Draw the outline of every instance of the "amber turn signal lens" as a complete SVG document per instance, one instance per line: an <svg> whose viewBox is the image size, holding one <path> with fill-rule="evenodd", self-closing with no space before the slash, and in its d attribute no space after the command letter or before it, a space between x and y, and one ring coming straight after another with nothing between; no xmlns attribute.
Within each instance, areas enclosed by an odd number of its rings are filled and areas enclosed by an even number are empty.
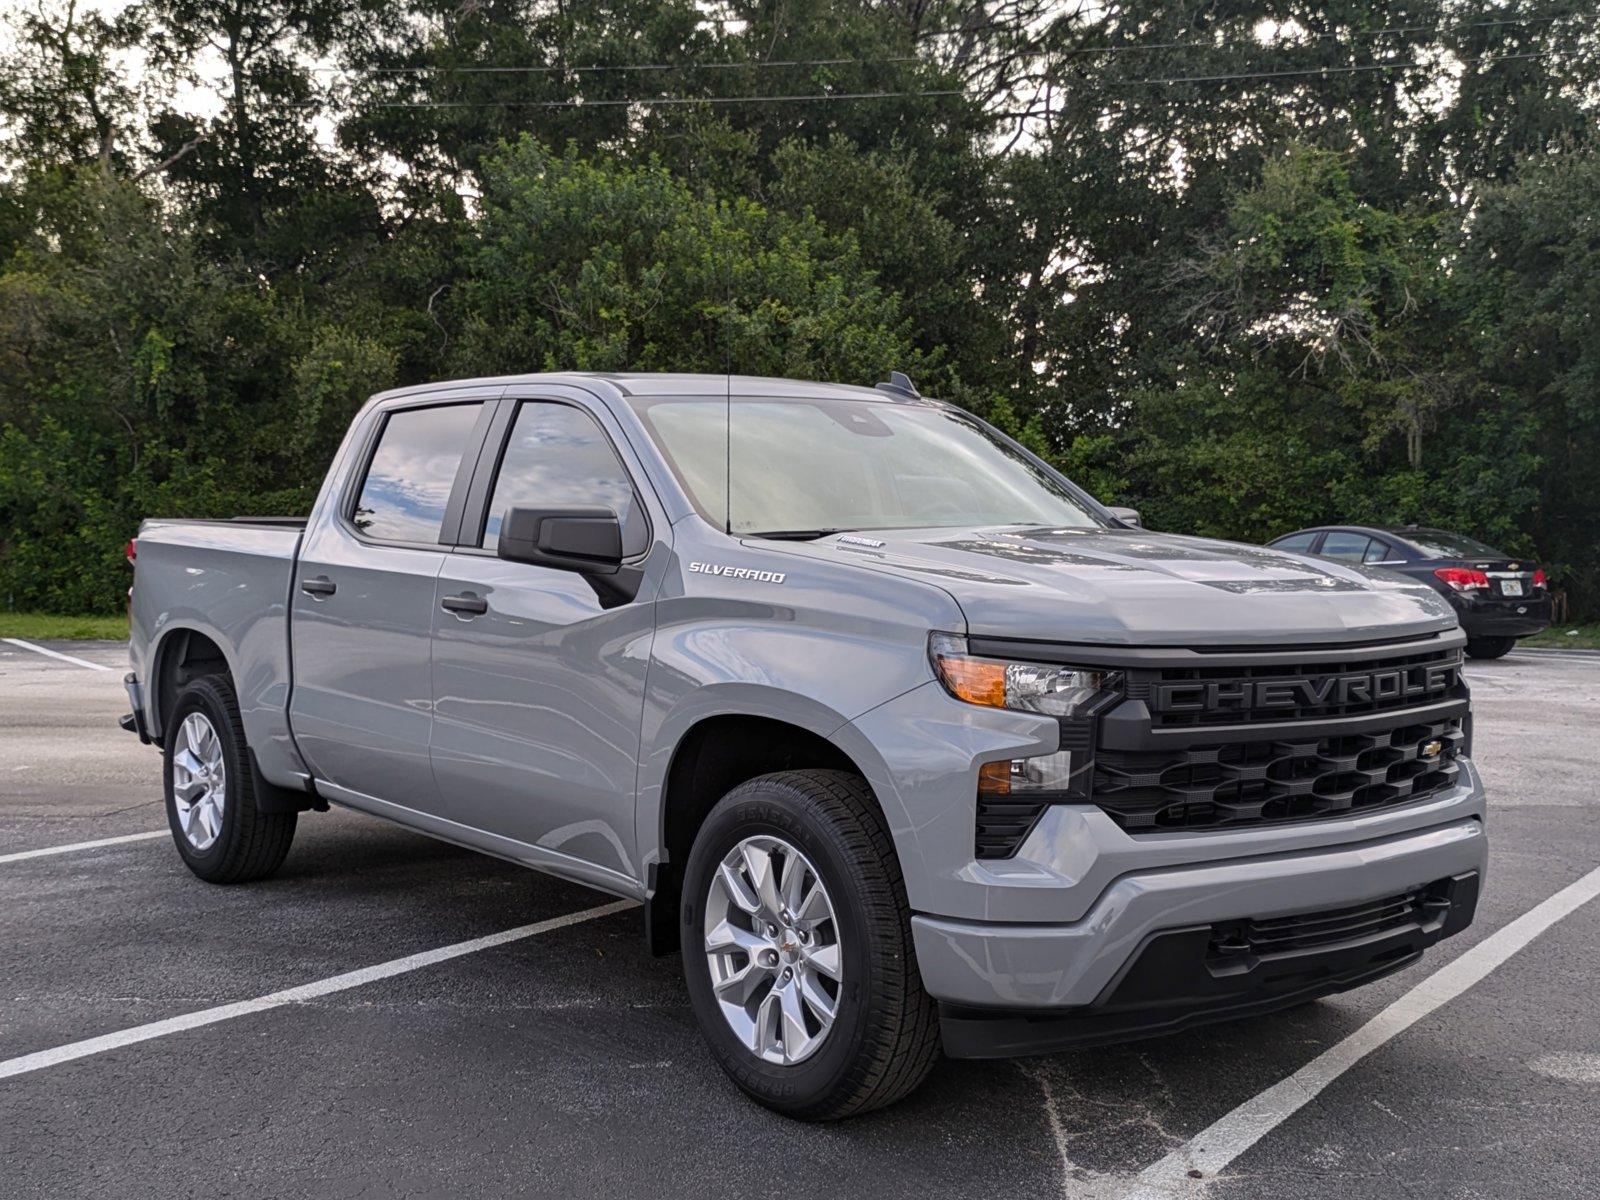
<svg viewBox="0 0 1600 1200"><path fill-rule="evenodd" d="M939 671L947 688L957 698L970 703L1001 708L1006 707L1006 669L1003 663L951 657L943 657L938 660Z"/></svg>
<svg viewBox="0 0 1600 1200"><path fill-rule="evenodd" d="M978 791L980 795L1009 795L1011 791L1011 764L1009 760L983 763L979 768L978 781Z"/></svg>

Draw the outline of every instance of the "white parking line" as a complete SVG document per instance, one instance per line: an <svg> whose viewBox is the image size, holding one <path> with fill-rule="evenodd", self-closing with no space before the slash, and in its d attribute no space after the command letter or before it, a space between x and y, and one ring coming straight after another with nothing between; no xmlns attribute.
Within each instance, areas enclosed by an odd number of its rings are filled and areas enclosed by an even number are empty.
<svg viewBox="0 0 1600 1200"><path fill-rule="evenodd" d="M152 839L170 837L169 830L161 830L124 835L102 839L5 854L0 854L0 864L51 856Z"/></svg>
<svg viewBox="0 0 1600 1200"><path fill-rule="evenodd" d="M111 671L113 667L63 653L14 637L0 638L0 641L46 656L89 669L101 671Z"/></svg>
<svg viewBox="0 0 1600 1200"><path fill-rule="evenodd" d="M1123 1200L1163 1200L1202 1193L1209 1181L1356 1064L1421 1019L1476 984L1560 920L1600 894L1600 871L1598 867L1492 934L1419 983L1354 1032L1284 1080L1242 1104L1141 1173Z"/></svg>
<svg viewBox="0 0 1600 1200"><path fill-rule="evenodd" d="M29 1054L0 1062L0 1079L32 1072L130 1045L347 990L477 952L597 919L637 906L634 900L621 900L393 960L271 994L210 1008Z"/></svg>

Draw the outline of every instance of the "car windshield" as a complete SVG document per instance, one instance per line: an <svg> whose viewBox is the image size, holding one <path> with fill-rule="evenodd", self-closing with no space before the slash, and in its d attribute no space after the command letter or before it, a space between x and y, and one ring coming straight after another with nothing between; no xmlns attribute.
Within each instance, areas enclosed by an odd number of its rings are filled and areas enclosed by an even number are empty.
<svg viewBox="0 0 1600 1200"><path fill-rule="evenodd" d="M928 404L797 397L725 398L639 397L631 401L693 503L706 519L735 533L804 536L847 530L1016 524L1093 529L1107 526L1071 489L967 416ZM731 521L726 505L731 484Z"/></svg>
<svg viewBox="0 0 1600 1200"><path fill-rule="evenodd" d="M1499 551L1467 536L1434 530L1406 531L1402 536L1426 555L1435 558L1499 558L1503 556Z"/></svg>

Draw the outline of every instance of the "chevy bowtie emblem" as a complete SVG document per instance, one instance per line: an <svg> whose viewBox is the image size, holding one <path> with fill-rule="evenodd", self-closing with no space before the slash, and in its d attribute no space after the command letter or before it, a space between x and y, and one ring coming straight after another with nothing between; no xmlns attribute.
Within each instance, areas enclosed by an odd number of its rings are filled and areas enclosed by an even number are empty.
<svg viewBox="0 0 1600 1200"><path fill-rule="evenodd" d="M1420 756L1425 759L1434 759L1443 753L1444 747L1443 741L1436 738L1423 743L1420 749Z"/></svg>

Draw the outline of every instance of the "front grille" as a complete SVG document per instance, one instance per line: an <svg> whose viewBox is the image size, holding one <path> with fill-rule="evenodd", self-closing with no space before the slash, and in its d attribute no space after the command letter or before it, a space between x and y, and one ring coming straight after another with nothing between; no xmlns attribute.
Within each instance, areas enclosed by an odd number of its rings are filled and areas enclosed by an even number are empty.
<svg viewBox="0 0 1600 1200"><path fill-rule="evenodd" d="M1460 769L1455 759L1464 737L1460 718L1402 725L1372 733L1299 737L1131 751L1101 749L1096 753L1092 801L1128 832L1245 825L1313 819L1421 800L1455 786Z"/></svg>
<svg viewBox="0 0 1600 1200"><path fill-rule="evenodd" d="M1398 711L1432 700L1461 694L1461 650L1452 648L1321 665L1194 666L1134 669L1128 672L1128 697L1148 703L1152 728L1162 729L1347 717Z"/></svg>
<svg viewBox="0 0 1600 1200"><path fill-rule="evenodd" d="M1451 905L1439 886L1415 889L1398 895L1355 906L1275 918L1260 918L1216 926L1207 955L1213 959L1227 959L1245 954L1265 958L1347 942L1376 935L1411 928L1441 919Z"/></svg>

